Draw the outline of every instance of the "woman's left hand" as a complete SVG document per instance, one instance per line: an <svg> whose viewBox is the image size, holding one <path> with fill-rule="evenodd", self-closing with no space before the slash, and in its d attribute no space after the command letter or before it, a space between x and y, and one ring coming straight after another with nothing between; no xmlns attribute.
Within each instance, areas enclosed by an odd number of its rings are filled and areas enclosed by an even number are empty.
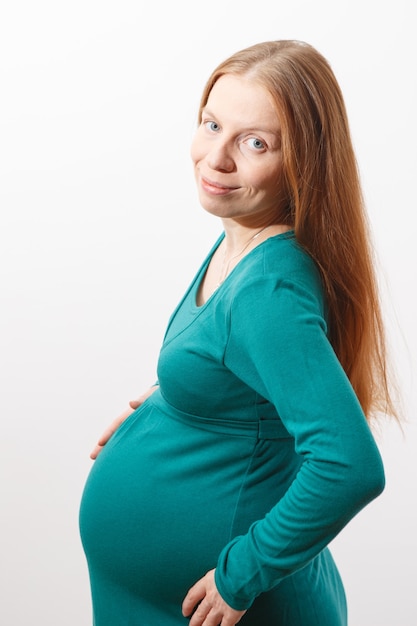
<svg viewBox="0 0 417 626"><path fill-rule="evenodd" d="M215 584L214 575L214 570L211 570L192 587L188 592L183 602L182 611L184 616L190 616L196 606L197 606L189 622L189 626L235 626L247 611L233 610L223 599L219 593Z"/></svg>

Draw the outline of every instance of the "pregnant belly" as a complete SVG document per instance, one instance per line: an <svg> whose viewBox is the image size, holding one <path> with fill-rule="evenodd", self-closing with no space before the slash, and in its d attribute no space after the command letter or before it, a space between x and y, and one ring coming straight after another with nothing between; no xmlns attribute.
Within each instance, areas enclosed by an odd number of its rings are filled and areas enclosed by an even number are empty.
<svg viewBox="0 0 417 626"><path fill-rule="evenodd" d="M268 471L268 463L259 463L259 444L255 437L228 435L202 430L169 418L150 403L146 403L120 427L96 460L86 483L80 510L80 527L82 540L91 574L112 581L136 594L141 594L150 602L179 602L190 586L216 564L219 552L232 537L246 530L251 522L263 516L280 495L281 488L272 472L267 490L258 473Z"/></svg>

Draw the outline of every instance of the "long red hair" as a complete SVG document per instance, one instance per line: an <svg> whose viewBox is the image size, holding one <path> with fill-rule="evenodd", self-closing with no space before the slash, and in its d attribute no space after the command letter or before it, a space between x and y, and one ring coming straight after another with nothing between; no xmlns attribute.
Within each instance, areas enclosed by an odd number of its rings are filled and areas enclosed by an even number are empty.
<svg viewBox="0 0 417 626"><path fill-rule="evenodd" d="M281 126L283 176L280 182L283 186L286 201L277 218L281 222L293 226L297 240L315 261L321 272L329 310L329 340L354 389L367 417L385 414L397 416L390 390L384 331L375 272L373 254L357 164L352 143L344 101L339 85L327 60L313 47L303 42L283 40L260 43L238 52L220 64L210 76L201 97L199 119L213 86L222 75L231 74L251 79L266 88L275 102Z"/></svg>

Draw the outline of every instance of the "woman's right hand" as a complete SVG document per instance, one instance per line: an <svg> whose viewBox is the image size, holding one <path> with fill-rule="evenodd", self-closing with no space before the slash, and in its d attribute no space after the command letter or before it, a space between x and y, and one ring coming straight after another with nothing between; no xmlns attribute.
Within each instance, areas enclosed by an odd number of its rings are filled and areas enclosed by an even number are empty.
<svg viewBox="0 0 417 626"><path fill-rule="evenodd" d="M129 402L129 408L127 409L112 422L108 428L104 431L90 455L91 459L95 460L104 446L122 423L159 387L155 385L150 388L138 398Z"/></svg>

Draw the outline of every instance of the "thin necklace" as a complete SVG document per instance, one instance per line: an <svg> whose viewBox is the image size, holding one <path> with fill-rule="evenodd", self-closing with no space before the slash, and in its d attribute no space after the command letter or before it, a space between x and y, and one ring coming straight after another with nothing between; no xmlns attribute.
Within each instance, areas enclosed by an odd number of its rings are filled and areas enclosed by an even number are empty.
<svg viewBox="0 0 417 626"><path fill-rule="evenodd" d="M259 231L249 239L241 250L237 254L233 256L226 262L226 248L224 251L221 271L219 280L217 284L217 287L221 285L224 281L228 274L230 265L232 261L242 255L244 251L248 248L250 244L260 236L262 232L263 232L272 226L272 223Z"/></svg>

